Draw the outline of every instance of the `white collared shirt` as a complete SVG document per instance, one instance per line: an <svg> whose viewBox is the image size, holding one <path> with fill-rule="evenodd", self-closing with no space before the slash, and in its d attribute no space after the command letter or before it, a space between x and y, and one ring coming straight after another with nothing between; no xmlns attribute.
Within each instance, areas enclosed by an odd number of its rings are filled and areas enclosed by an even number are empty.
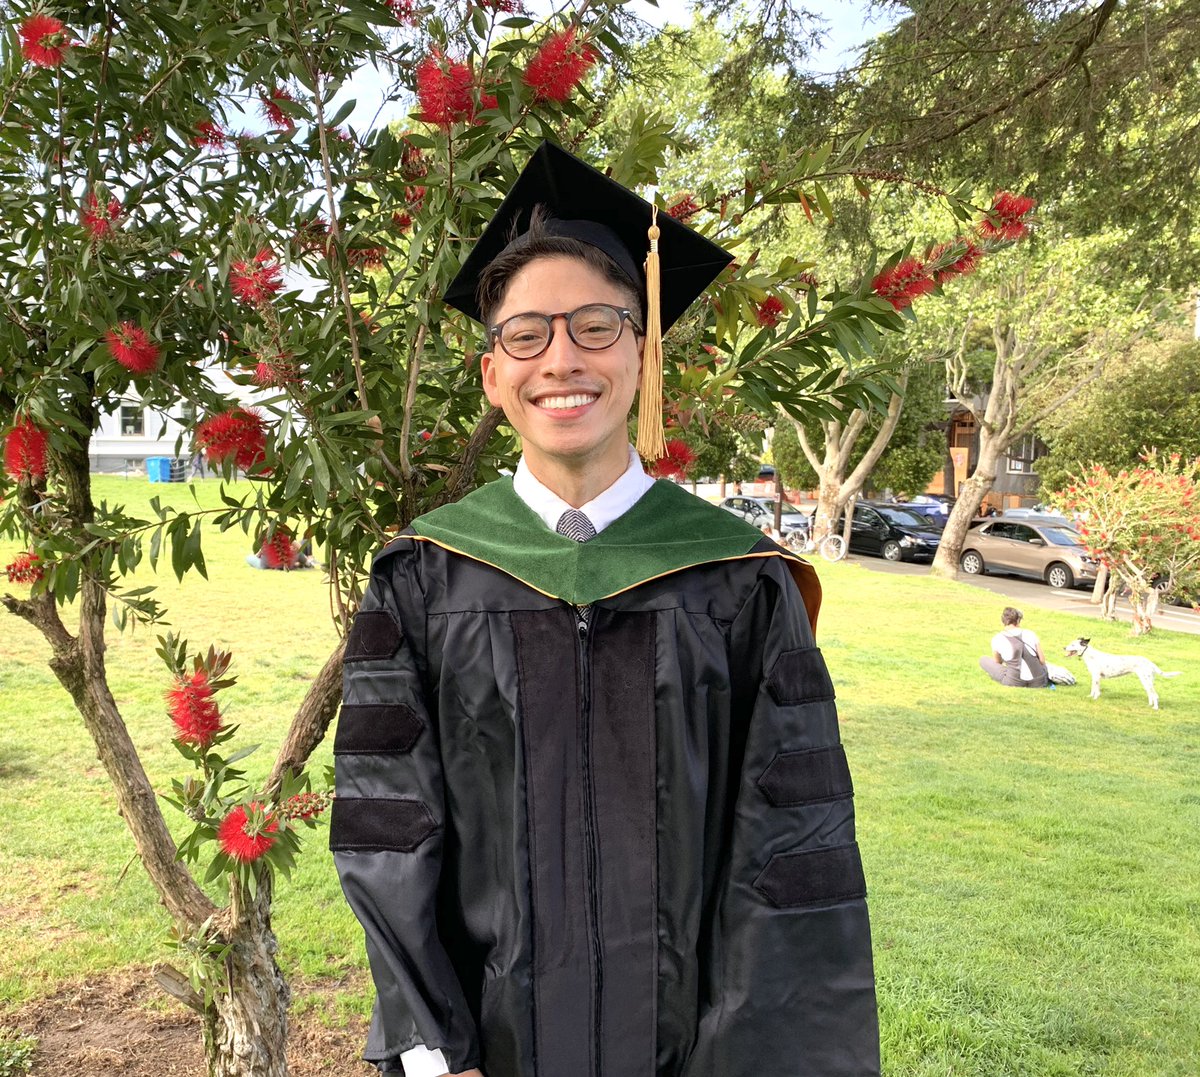
<svg viewBox="0 0 1200 1077"><path fill-rule="evenodd" d="M646 474L634 447L630 444L628 468L611 486L580 508L598 534L631 509L656 481ZM553 531L557 530L558 521L564 512L573 507L539 481L531 472L522 456L513 478L514 493Z"/></svg>
<svg viewBox="0 0 1200 1077"><path fill-rule="evenodd" d="M628 468L611 486L580 508L598 533L629 511L653 485L655 480L646 474L634 447L630 444ZM556 531L558 522L563 513L573 507L534 477L522 456L513 478L514 492L552 531ZM449 1072L443 1051L418 1046L400 1054L406 1077L442 1077Z"/></svg>

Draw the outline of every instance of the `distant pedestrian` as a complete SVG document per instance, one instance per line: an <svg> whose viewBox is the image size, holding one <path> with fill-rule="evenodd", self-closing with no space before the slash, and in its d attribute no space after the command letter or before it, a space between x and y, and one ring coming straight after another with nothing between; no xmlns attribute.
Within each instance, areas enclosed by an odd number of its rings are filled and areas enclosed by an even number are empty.
<svg viewBox="0 0 1200 1077"><path fill-rule="evenodd" d="M1045 658L1038 636L1031 630L1021 628L1022 612L1012 607L1006 607L1002 613L1002 630L992 638L992 655L979 658L980 668L999 684L1012 687L1046 687L1049 683Z"/></svg>

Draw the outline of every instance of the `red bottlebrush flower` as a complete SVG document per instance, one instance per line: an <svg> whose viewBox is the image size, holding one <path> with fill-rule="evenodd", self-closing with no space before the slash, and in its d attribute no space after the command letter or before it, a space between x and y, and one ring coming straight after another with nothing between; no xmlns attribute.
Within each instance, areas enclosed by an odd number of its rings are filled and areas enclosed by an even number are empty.
<svg viewBox="0 0 1200 1077"><path fill-rule="evenodd" d="M796 284L807 289L820 287L820 281L816 275L810 271L803 271L795 274L794 280Z"/></svg>
<svg viewBox="0 0 1200 1077"><path fill-rule="evenodd" d="M784 304L777 296L769 296L758 305L756 317L758 322L761 326L772 327L777 325L785 310Z"/></svg>
<svg viewBox="0 0 1200 1077"><path fill-rule="evenodd" d="M935 272L935 280L940 285L958 275L967 275L974 272L984 254L983 249L970 237L959 237L951 243L941 244L931 252L929 260L936 263L954 248L962 248L962 252L955 261Z"/></svg>
<svg viewBox="0 0 1200 1077"><path fill-rule="evenodd" d="M447 129L455 122L471 118L474 110L473 91L473 75L470 68L464 63L447 59L435 51L419 63L416 73L417 96L420 107L419 120Z"/></svg>
<svg viewBox="0 0 1200 1077"><path fill-rule="evenodd" d="M648 472L653 478L669 478L684 479L697 458L696 454L682 439L669 439L666 443L665 455L649 464Z"/></svg>
<svg viewBox="0 0 1200 1077"><path fill-rule="evenodd" d="M19 481L26 478L30 480L44 478L46 473L46 459L47 433L29 420L23 420L15 425L5 439L5 466L9 475Z"/></svg>
<svg viewBox="0 0 1200 1077"><path fill-rule="evenodd" d="M576 43L576 27L571 27L566 30L552 35L543 43L528 65L524 77L525 84L533 91L535 101L565 102L598 58L596 51L587 41Z"/></svg>
<svg viewBox="0 0 1200 1077"><path fill-rule="evenodd" d="M265 422L257 412L238 407L207 418L197 425L195 435L197 447L204 451L207 459L213 463L221 463L232 458L238 467L248 471L265 456Z"/></svg>
<svg viewBox="0 0 1200 1077"><path fill-rule="evenodd" d="M263 115L274 128L286 131L292 131L295 127L294 121L279 104L280 101L295 102L295 97L285 89L277 88L271 91L270 95L262 94L260 98Z"/></svg>
<svg viewBox="0 0 1200 1077"><path fill-rule="evenodd" d="M175 683L165 694L169 714L177 730L177 740L206 750L223 727L218 706L214 698L214 691L204 670L199 670L192 674L178 676Z"/></svg>
<svg viewBox="0 0 1200 1077"><path fill-rule="evenodd" d="M424 200L426 193L426 186L415 185L413 186L407 186L405 190L405 196L409 203L409 208L414 212L418 212L422 209Z"/></svg>
<svg viewBox="0 0 1200 1077"><path fill-rule="evenodd" d="M150 339L146 331L131 322L126 321L120 323L105 334L105 340L110 353L117 362L134 373L140 375L149 374L158 367L160 356L160 349Z"/></svg>
<svg viewBox="0 0 1200 1077"><path fill-rule="evenodd" d="M386 252L384 247L367 247L365 248L353 248L347 251L347 259L350 265L369 270L380 268L383 264L384 256Z"/></svg>
<svg viewBox="0 0 1200 1077"><path fill-rule="evenodd" d="M263 388L282 387L299 383L299 373L294 360L289 354L281 353L273 356L259 358L253 376L254 381Z"/></svg>
<svg viewBox="0 0 1200 1077"><path fill-rule="evenodd" d="M92 239L96 241L102 240L112 232L114 224L120 219L122 204L115 198L110 199L106 207L101 207L95 193L89 192L81 209L81 223Z"/></svg>
<svg viewBox="0 0 1200 1077"><path fill-rule="evenodd" d="M880 273L872 280L872 290L881 298L886 300L898 311L910 306L913 300L932 291L935 287L935 283L925 264L914 258L906 258L890 269Z"/></svg>
<svg viewBox="0 0 1200 1077"><path fill-rule="evenodd" d="M192 139L192 143L197 146L220 147L224 145L226 140L226 133L222 127L213 120L202 120L196 124L196 133Z"/></svg>
<svg viewBox="0 0 1200 1077"><path fill-rule="evenodd" d="M393 228L398 232L402 234L407 233L412 225L412 216L407 212L401 211L393 212L391 219Z"/></svg>
<svg viewBox="0 0 1200 1077"><path fill-rule="evenodd" d="M286 819L308 820L316 817L327 809L330 802L328 796L318 793L307 792L290 796L280 807L279 814Z"/></svg>
<svg viewBox="0 0 1200 1077"><path fill-rule="evenodd" d="M522 11L520 3L516 0L476 0L480 8L506 14L514 14Z"/></svg>
<svg viewBox="0 0 1200 1077"><path fill-rule="evenodd" d="M403 144L401 160L401 169L406 179L419 179L428 175L429 167L428 161L420 149L416 146L406 136L401 139Z"/></svg>
<svg viewBox="0 0 1200 1077"><path fill-rule="evenodd" d="M667 209L668 215L677 220L685 222L698 213L700 208L691 195L685 195Z"/></svg>
<svg viewBox="0 0 1200 1077"><path fill-rule="evenodd" d="M269 302L272 296L282 288L282 269L272 252L267 248L261 248L251 260L243 260L232 263L229 274L230 286L236 298L247 305L258 306Z"/></svg>
<svg viewBox="0 0 1200 1077"><path fill-rule="evenodd" d="M245 806L238 805L229 812L218 827L217 839L221 849L227 856L242 863L250 863L258 860L272 847L276 839L272 835L278 832L279 822L267 814L260 825L253 826ZM250 810L257 813L263 806L256 802L250 805Z"/></svg>
<svg viewBox="0 0 1200 1077"><path fill-rule="evenodd" d="M62 63L70 43L65 25L59 20L42 12L31 16L23 22L19 30L22 53L26 59L38 66L49 68L58 67Z"/></svg>
<svg viewBox="0 0 1200 1077"><path fill-rule="evenodd" d="M17 554L13 561L7 565L6 571L9 583L32 583L42 579L44 574L40 557L31 551Z"/></svg>
<svg viewBox="0 0 1200 1077"><path fill-rule="evenodd" d="M978 224L979 235L990 239L1017 240L1028 234L1030 229L1026 217L1035 207L1037 203L1034 199L1004 191L998 191L992 206L984 220Z"/></svg>
<svg viewBox="0 0 1200 1077"><path fill-rule="evenodd" d="M397 21L404 24L413 25L418 21L418 13L416 0L387 0L387 5L393 16Z"/></svg>
<svg viewBox="0 0 1200 1077"><path fill-rule="evenodd" d="M271 569L286 569L291 567L297 558L297 547L286 528L279 526L274 531L270 538L265 541L260 551L260 556L266 568Z"/></svg>

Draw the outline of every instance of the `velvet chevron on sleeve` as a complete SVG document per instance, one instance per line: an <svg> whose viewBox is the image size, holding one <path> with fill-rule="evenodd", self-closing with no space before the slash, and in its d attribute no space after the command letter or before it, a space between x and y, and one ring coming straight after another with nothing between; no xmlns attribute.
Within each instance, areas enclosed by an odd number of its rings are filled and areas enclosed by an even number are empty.
<svg viewBox="0 0 1200 1077"><path fill-rule="evenodd" d="M581 590L580 579L615 579L605 566L569 565L575 601L591 600L587 619L553 592L553 571L542 572L536 585L505 569L493 551L465 552L452 536L403 535L376 558L369 598L354 627L346 669L346 698L336 738L338 785L332 840L345 891L364 928L378 999L366 1056L395 1070L414 1045L443 1050L453 1073L478 1065L487 1077L817 1077L877 1077L878 1038L864 880L855 839L850 769L838 735L834 691L788 561L765 539L713 560L645 572L613 594Z"/></svg>
<svg viewBox="0 0 1200 1077"><path fill-rule="evenodd" d="M479 1064L477 1025L437 929L436 898L442 872L445 827L445 795L439 756L438 733L427 705L417 658L424 646L424 616L413 597L414 578L403 571L404 557L392 558L388 576L374 578L348 640L344 669L344 702L338 718L334 747L336 782L330 841L345 896L365 930L368 956L377 994L365 1058L384 1062L419 1044L442 1049L457 1073Z"/></svg>

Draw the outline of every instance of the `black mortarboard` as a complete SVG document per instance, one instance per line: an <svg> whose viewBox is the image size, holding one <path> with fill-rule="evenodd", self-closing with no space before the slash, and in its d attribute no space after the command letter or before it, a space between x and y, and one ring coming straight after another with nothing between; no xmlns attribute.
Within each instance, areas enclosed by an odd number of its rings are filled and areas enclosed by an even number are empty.
<svg viewBox="0 0 1200 1077"><path fill-rule="evenodd" d="M656 213L649 203L555 144L544 141L528 162L444 295L445 303L482 322L476 296L479 277L487 266L527 229L534 209L540 205L554 218L547 229L553 234L570 237L597 247L613 259L647 300L646 350L643 361L642 404L639 409L638 451L651 460L663 454L661 425L661 334L674 323L732 259L728 252L670 216ZM655 430L648 429L650 396L653 400Z"/></svg>

